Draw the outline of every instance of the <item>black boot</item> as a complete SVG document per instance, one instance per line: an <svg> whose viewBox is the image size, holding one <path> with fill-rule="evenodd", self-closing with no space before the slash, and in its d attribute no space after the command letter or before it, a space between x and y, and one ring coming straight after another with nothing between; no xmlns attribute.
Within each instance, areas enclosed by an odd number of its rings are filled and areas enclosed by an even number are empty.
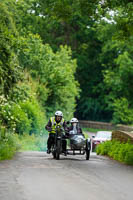
<svg viewBox="0 0 133 200"><path fill-rule="evenodd" d="M49 149L47 149L47 154L50 154L51 152L51 150Z"/></svg>

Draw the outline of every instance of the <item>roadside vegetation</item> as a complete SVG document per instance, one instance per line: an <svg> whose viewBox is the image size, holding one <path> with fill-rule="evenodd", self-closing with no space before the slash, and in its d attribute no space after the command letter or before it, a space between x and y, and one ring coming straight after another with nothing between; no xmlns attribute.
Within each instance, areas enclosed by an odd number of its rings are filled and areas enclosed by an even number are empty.
<svg viewBox="0 0 133 200"><path fill-rule="evenodd" d="M88 2L88 0L62 0L50 0L46 1L40 0L18 0L2 0L0 3L0 128L0 148L4 153L6 148L8 159L18 149L17 140L21 143L22 149L43 149L40 136L45 139L45 134L44 127L49 117L57 110L62 110L65 119L70 120L74 115L79 119L111 122L132 125L133 123L133 93L132 89L133 81L133 28L132 23L133 19L132 15L133 7L133 3L127 0L123 0L119 1L113 0L111 2L98 0ZM5 136L2 136L3 132L3 126L6 131ZM28 140L31 140L27 148ZM13 139L17 142L12 143ZM1 159L6 157L2 155ZM8 155L8 148L10 152Z"/></svg>
<svg viewBox="0 0 133 200"><path fill-rule="evenodd" d="M0 134L0 160L11 159L16 152L20 149L19 139L18 138L18 134L13 134L5 129L4 127L1 127Z"/></svg>
<svg viewBox="0 0 133 200"><path fill-rule="evenodd" d="M106 155L115 160L122 162L126 164L133 165L133 144L129 143L131 142L124 143L120 143L122 142L115 140L111 140L113 141L107 141L98 145L96 149L97 154L104 155Z"/></svg>
<svg viewBox="0 0 133 200"><path fill-rule="evenodd" d="M33 134L33 135L24 134L23 136L19 136L19 141L20 147L19 151L46 151L47 146L47 142L48 134L38 135Z"/></svg>
<svg viewBox="0 0 133 200"><path fill-rule="evenodd" d="M26 134L21 135L14 133L13 133L8 130L4 128L6 127L1 127L0 132L0 160L10 159L13 157L16 152L23 151L46 151L46 147L48 135L46 131L45 130L45 134L34 134L30 135L26 133Z"/></svg>

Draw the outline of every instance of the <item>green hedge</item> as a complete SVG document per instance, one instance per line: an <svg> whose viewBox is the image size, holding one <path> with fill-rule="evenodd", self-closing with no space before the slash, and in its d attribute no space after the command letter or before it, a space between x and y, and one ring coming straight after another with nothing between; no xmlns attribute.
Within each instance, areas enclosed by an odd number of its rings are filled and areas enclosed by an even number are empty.
<svg viewBox="0 0 133 200"><path fill-rule="evenodd" d="M97 154L103 155L107 155L112 158L121 162L131 165L133 165L133 144L129 143L131 142L125 143L120 143L120 141L114 140L110 141L107 141L97 146L96 150Z"/></svg>
<svg viewBox="0 0 133 200"><path fill-rule="evenodd" d="M5 132L5 128L3 131L2 128L0 128L0 160L11 159L18 150L19 150L20 146L19 139L18 140L18 135L16 134L12 134L9 132Z"/></svg>

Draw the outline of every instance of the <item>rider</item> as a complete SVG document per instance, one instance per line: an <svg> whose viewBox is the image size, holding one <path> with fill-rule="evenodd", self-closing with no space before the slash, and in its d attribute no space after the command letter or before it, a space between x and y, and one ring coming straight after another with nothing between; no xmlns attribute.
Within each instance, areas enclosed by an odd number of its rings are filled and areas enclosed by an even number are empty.
<svg viewBox="0 0 133 200"><path fill-rule="evenodd" d="M56 129L55 131L57 125L61 126L66 132L67 128L66 123L63 117L63 113L60 111L56 111L55 114L55 116L50 118L46 126L45 125L45 129L49 132L49 136L47 142L47 153L51 153L51 147L54 142L54 138L56 131L55 133ZM66 141L67 140L63 139L62 144L63 151L65 154L66 150Z"/></svg>
<svg viewBox="0 0 133 200"><path fill-rule="evenodd" d="M75 134L82 134L84 137L84 135L81 128L80 128L78 119L76 118L72 118L70 121L71 125L72 126L68 127L68 133L69 133L71 132L69 131L75 130ZM69 135L70 135L71 134L69 134Z"/></svg>

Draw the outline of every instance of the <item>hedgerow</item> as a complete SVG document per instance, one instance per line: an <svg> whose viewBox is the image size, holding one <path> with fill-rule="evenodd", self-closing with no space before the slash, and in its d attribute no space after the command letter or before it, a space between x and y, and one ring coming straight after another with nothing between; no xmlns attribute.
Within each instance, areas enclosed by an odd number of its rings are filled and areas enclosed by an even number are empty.
<svg viewBox="0 0 133 200"><path fill-rule="evenodd" d="M130 141L126 143L120 143L120 141L114 140L110 141L107 141L99 145L98 146L96 149L97 154L104 155L106 155L114 159L124 163L126 164L133 165L133 144L130 143Z"/></svg>
<svg viewBox="0 0 133 200"><path fill-rule="evenodd" d="M0 130L0 160L11 159L18 150L19 150L20 146L19 139L18 140L18 135L6 130L5 127L1 127Z"/></svg>

